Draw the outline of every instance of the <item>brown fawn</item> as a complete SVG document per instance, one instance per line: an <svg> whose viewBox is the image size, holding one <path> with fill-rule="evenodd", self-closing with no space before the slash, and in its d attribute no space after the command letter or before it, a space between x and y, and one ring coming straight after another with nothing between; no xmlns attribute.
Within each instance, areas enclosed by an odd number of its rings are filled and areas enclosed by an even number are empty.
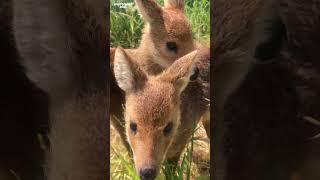
<svg viewBox="0 0 320 180"><path fill-rule="evenodd" d="M164 7L159 6L154 0L135 0L137 6L140 13L146 24L143 33L140 45L137 49L125 49L126 54L134 59L138 60L136 63L143 68L146 73L151 75L155 75L160 73L169 66L176 60L190 52L199 48L205 49L207 47L198 43L193 40L191 27L184 13L184 0L164 0ZM119 133L122 139L124 144L129 152L132 150L126 140L126 138L123 117L123 105L125 100L123 91L118 87L112 72L111 79L111 96L110 101L112 105L110 108L111 121L113 125ZM205 128L208 135L210 134L209 116L205 116L204 120L205 124ZM116 49L110 48L111 66L113 66L113 61L115 50ZM210 80L206 79L208 83ZM203 72L204 74L209 72ZM191 108L190 111L194 111Z"/></svg>
<svg viewBox="0 0 320 180"><path fill-rule="evenodd" d="M206 99L208 88L207 84L200 80L201 75L196 80L190 81L196 72L195 69L203 70L204 73L208 68L209 58L205 55L208 55L208 51L197 52L193 51L177 60L169 67L161 73L156 75L148 74L138 63L139 59L132 58L122 48L118 48L115 53L114 66L114 71L116 80L119 86L125 93L125 121L128 140L133 152L135 165L137 172L142 180L149 179L154 179L159 172L162 162L166 159L177 161L185 146L193 133L194 125L197 124L200 118L208 110L208 103Z"/></svg>

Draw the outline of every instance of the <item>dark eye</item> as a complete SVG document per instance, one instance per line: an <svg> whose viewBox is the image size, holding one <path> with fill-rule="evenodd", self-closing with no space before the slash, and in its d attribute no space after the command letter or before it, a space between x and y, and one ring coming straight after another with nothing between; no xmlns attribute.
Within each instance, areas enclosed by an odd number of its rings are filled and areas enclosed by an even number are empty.
<svg viewBox="0 0 320 180"><path fill-rule="evenodd" d="M169 134L171 132L173 125L172 121L171 123L170 121L166 126L163 131L165 136Z"/></svg>
<svg viewBox="0 0 320 180"><path fill-rule="evenodd" d="M130 124L130 128L133 133L136 134L137 130L137 124L132 122Z"/></svg>
<svg viewBox="0 0 320 180"><path fill-rule="evenodd" d="M174 42L167 42L166 45L167 49L174 52L177 52L178 48L176 43Z"/></svg>

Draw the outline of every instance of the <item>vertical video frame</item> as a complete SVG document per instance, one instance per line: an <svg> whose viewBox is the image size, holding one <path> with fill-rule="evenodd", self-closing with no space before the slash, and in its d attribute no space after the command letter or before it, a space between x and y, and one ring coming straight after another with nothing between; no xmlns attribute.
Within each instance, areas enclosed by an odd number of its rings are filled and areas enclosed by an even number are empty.
<svg viewBox="0 0 320 180"><path fill-rule="evenodd" d="M210 179L210 82L209 78L210 72L210 0L110 0L110 63L111 67L110 106L110 179L135 179L139 180L166 179Z"/></svg>

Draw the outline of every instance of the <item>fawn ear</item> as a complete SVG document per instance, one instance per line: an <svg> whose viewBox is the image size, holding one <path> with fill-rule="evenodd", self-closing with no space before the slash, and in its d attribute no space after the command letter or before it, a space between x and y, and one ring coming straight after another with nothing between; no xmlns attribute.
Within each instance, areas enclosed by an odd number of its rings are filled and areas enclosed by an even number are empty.
<svg viewBox="0 0 320 180"><path fill-rule="evenodd" d="M122 48L121 47L116 49L114 60L114 72L115 78L120 88L127 93L129 93L134 92L143 87L147 79L147 77L145 73L142 69L140 69L138 65L132 61L132 60Z"/></svg>
<svg viewBox="0 0 320 180"><path fill-rule="evenodd" d="M172 83L178 91L180 93L183 91L188 84L190 80L191 75L194 73L194 65L196 60L197 50L195 50L177 60L160 75L161 80L166 81L168 81Z"/></svg>
<svg viewBox="0 0 320 180"><path fill-rule="evenodd" d="M155 0L135 0L136 4L141 15L143 19L149 23L161 23L162 19L162 10L161 6L156 3Z"/></svg>
<svg viewBox="0 0 320 180"><path fill-rule="evenodd" d="M169 8L174 8L183 10L184 8L184 0L164 0L164 7Z"/></svg>

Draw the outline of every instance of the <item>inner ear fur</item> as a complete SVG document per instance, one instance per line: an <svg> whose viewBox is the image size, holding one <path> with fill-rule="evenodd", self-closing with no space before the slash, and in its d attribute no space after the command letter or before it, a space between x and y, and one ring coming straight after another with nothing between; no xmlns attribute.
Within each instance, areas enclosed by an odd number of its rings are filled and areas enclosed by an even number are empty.
<svg viewBox="0 0 320 180"><path fill-rule="evenodd" d="M154 23L162 23L163 21L162 15L163 13L162 7L154 0L135 0L138 10L144 20L151 24Z"/></svg>
<svg viewBox="0 0 320 180"><path fill-rule="evenodd" d="M121 89L128 93L134 92L142 88L147 80L147 77L145 73L131 58L125 51L125 50L120 47L118 47L115 52L114 61L114 72L115 78L118 84Z"/></svg>

